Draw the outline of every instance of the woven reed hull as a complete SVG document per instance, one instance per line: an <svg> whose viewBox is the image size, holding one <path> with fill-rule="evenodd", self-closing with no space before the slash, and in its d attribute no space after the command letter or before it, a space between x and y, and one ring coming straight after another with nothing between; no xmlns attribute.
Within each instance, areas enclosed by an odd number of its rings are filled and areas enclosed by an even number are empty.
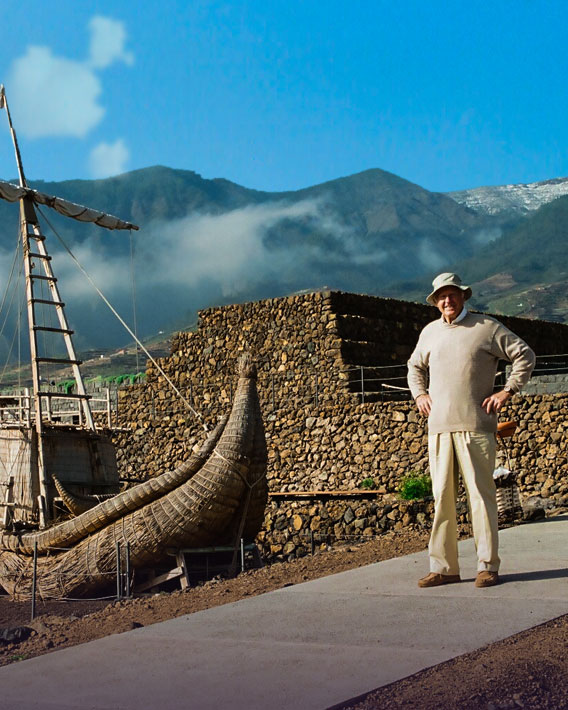
<svg viewBox="0 0 568 710"><path fill-rule="evenodd" d="M264 429L259 405L257 399L255 415L260 425L255 428L253 447L253 452L250 465L249 481L252 485L250 492L250 497L245 496L238 509L231 524L228 537L231 541L241 537L249 540L253 539L262 527L268 496L268 487L266 475L267 457L267 448ZM244 527L241 531L240 526L245 515Z"/></svg>
<svg viewBox="0 0 568 710"><path fill-rule="evenodd" d="M40 532L22 535L4 534L0 537L0 549L8 550L30 556L36 543L40 554L58 548L66 548L78 542L88 535L92 534L114 521L171 491L193 476L204 463L215 447L229 417L224 417L211 433L198 453L192 455L188 461L183 463L173 471L165 473L113 497L69 521Z"/></svg>
<svg viewBox="0 0 568 710"><path fill-rule="evenodd" d="M100 503L115 497L117 493L105 494L79 495L67 491L63 485L55 475L52 475L53 480L57 491L63 502L69 511L75 516L79 515L94 507Z"/></svg>
<svg viewBox="0 0 568 710"><path fill-rule="evenodd" d="M134 569L158 564L165 557L167 548L192 547L235 542L235 531L242 527L251 538L260 529L266 500L266 443L254 377L242 376L239 380L231 413L216 446L199 469L188 479L172 490L84 536L69 550L38 558L37 590L41 598L84 595L110 583L116 573L116 543L129 544L131 565ZM28 552L15 552L4 543L4 551L0 551L0 583L15 599L28 599L31 593L32 560ZM83 516L96 516L98 510L112 502L108 501L76 518L80 529Z"/></svg>

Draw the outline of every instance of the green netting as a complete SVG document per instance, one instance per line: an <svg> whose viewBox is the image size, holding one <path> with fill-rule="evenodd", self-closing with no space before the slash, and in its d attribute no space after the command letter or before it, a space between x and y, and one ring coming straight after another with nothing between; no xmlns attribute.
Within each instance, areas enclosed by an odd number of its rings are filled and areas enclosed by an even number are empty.
<svg viewBox="0 0 568 710"><path fill-rule="evenodd" d="M127 373L116 375L100 376L84 379L85 383L94 383L101 386L113 384L119 386L125 383L132 384L138 381L142 381L146 376L146 372L141 372L137 373ZM57 386L63 390L67 394L73 393L76 383L74 379L57 382Z"/></svg>

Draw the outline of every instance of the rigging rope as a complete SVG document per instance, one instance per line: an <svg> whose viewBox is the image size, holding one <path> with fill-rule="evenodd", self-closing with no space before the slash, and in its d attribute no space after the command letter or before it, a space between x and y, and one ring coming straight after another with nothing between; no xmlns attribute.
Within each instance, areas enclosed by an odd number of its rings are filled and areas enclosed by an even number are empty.
<svg viewBox="0 0 568 710"><path fill-rule="evenodd" d="M5 326L11 309L11 305L13 301L14 291L10 289L15 267L18 260L20 246L20 242L18 240L18 244L14 253L14 256L7 284L0 305L0 313L2 313L6 300L9 290L11 294L10 303L2 324L0 328L0 336L2 335Z"/></svg>
<svg viewBox="0 0 568 710"><path fill-rule="evenodd" d="M2 336L13 306L14 300L18 292L20 286L23 268L23 264L20 261L20 268L17 274L17 282L15 288L10 288L13 280L16 263L19 263L20 247L20 242L19 240L14 254L14 258L8 281L0 310L4 307L5 301L9 289L10 291L10 300L6 310L4 320L0 329L0 336ZM17 360L18 374L18 384L21 385L20 358L20 329L22 306L25 299L25 294L21 300L17 299L18 309L16 324L9 349L7 353L0 378L0 382L2 382L10 361L16 338L18 338L18 356Z"/></svg>
<svg viewBox="0 0 568 710"><path fill-rule="evenodd" d="M6 372L16 339L18 340L18 368L17 366L18 374L18 389L21 390L21 371L20 342L21 341L20 334L20 327L22 308L23 304L25 301L25 296L19 301L18 312L18 321L12 339L10 346L2 372L0 375L0 383L2 382Z"/></svg>
<svg viewBox="0 0 568 710"><path fill-rule="evenodd" d="M133 317L134 332L137 337L137 321L136 298L135 273L134 266L134 244L132 232L132 229L129 230L130 240L130 259L131 281L132 301ZM138 344L136 341L136 372L140 372L139 359L139 353Z"/></svg>
<svg viewBox="0 0 568 710"><path fill-rule="evenodd" d="M103 301L150 360L172 389L192 413L199 420L205 431L208 431L208 427L201 413L195 410L168 376L132 330L116 310L98 287L67 245L63 239L40 208L37 205L37 210L51 229L63 247Z"/></svg>

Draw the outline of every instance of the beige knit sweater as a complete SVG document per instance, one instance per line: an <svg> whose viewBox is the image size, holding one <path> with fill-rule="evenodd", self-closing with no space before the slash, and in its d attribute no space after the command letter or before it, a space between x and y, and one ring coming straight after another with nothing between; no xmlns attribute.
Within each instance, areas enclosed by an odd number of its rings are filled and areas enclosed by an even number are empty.
<svg viewBox="0 0 568 710"><path fill-rule="evenodd" d="M483 314L468 313L462 321L450 324L441 318L427 325L422 331L415 349L408 363L408 382L413 398L429 393L432 400L432 407L428 422L429 434L457 431L495 432L497 417L494 413L489 416L481 406L484 399L492 394L499 359L512 362L512 369L506 384L518 393L530 377L535 361L535 354L524 341L496 320Z"/></svg>

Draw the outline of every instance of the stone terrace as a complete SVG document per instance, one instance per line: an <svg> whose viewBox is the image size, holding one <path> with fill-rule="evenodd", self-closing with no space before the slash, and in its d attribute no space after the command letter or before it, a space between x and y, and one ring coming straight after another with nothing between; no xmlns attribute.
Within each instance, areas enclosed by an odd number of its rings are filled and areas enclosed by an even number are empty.
<svg viewBox="0 0 568 710"><path fill-rule="evenodd" d="M395 497L401 477L411 471L427 472L427 439L425 425L403 391L394 390L390 401L368 401L373 379L404 386L405 363L424 324L436 316L437 310L417 304L340 292L320 292L201 311L197 332L180 332L172 341L171 355L159 362L169 377L210 424L230 407L238 354L251 350L259 366L259 390L269 445L269 488L273 495L262 536L266 549L276 556L291 556L305 552L307 538L317 532L322 538L376 534L380 530L411 523L427 524L428 514L423 504L405 504ZM119 464L123 477L146 479L176 466L203 434L200 424L171 390L154 366L148 365L147 383L126 388L121 393L119 416L125 431L118 435ZM568 448L566 420L568 394L536 394L514 397L504 416L518 418L521 424L510 449L511 466L520 471L520 486L525 495L541 494L559 506L568 504ZM541 355L568 353L568 325L501 317L501 321L518 333ZM360 494L337 498L338 491L356 491L365 478L372 478L377 489L372 501ZM293 496L316 490L335 496L327 502L321 494L303 502ZM364 369L366 396L364 403L360 391L361 365Z"/></svg>

